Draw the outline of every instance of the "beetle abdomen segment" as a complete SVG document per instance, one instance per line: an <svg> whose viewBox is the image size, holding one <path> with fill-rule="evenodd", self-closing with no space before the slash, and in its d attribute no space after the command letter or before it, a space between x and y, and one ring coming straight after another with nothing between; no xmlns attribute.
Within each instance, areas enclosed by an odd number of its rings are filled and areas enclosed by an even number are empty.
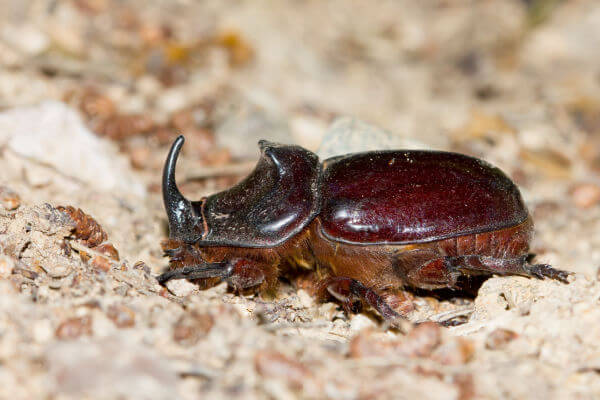
<svg viewBox="0 0 600 400"><path fill-rule="evenodd" d="M477 234L466 235L433 242L403 245L373 245L369 246L336 242L329 239L320 234L321 230L318 222L312 225L314 236L312 243L314 254L319 263L330 268L334 276L342 276L358 280L367 286L378 290L408 286L429 289L448 287L454 287L460 274L468 274L455 268L451 271L445 260L467 256L499 259L523 259L528 253L533 226L531 220L527 219L524 223L509 228ZM476 274L493 275L493 270L480 270Z"/></svg>
<svg viewBox="0 0 600 400"><path fill-rule="evenodd" d="M472 275L513 274L531 276L526 269L526 261L533 232L533 225L530 218L516 226L494 231L451 238L435 242L415 245L407 251L399 250L393 261L395 271L401 276L407 285L427 289L433 289L446 287L457 288L458 278L462 275Z"/></svg>
<svg viewBox="0 0 600 400"><path fill-rule="evenodd" d="M355 154L326 160L322 183L323 203L321 214L323 234L332 240L360 244L403 244L428 242L475 233L487 232L517 225L527 220L528 213L517 187L502 171L478 159L456 153L425 151L387 151Z"/></svg>

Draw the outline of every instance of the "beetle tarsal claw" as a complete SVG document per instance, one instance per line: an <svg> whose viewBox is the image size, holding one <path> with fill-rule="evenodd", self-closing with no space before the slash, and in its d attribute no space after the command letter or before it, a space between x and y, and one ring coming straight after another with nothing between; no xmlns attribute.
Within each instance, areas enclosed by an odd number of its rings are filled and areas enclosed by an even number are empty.
<svg viewBox="0 0 600 400"><path fill-rule="evenodd" d="M555 280L559 281L566 284L570 284L569 283L568 277L574 273L566 271L556 269L547 264L535 264L528 267L528 272L533 276L539 279L549 278Z"/></svg>
<svg viewBox="0 0 600 400"><path fill-rule="evenodd" d="M170 270L156 277L157 281L162 285L171 280L178 279L190 279L188 280L211 278L226 278L232 275L232 267L227 264L229 263L222 262L217 263L209 263L178 268Z"/></svg>

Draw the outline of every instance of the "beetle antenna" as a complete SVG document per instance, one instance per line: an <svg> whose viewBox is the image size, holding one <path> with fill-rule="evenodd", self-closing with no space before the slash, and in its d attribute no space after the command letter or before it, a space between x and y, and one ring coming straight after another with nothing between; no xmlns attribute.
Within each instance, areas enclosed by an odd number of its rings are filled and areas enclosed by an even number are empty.
<svg viewBox="0 0 600 400"><path fill-rule="evenodd" d="M190 279L188 280L211 278L226 278L232 275L233 266L225 267L229 263L223 262L219 262L217 263L205 263L197 265L187 266L182 267L170 270L160 275L156 278L159 284L163 285L168 281L175 279Z"/></svg>
<svg viewBox="0 0 600 400"><path fill-rule="evenodd" d="M183 135L180 135L174 142L169 152L163 171L162 187L164 204L167 213L169 224L170 238L182 240L187 243L194 243L198 238L198 230L195 229L198 218L195 214L191 202L184 197L179 190L176 184L175 175L176 163L181 149L185 140Z"/></svg>

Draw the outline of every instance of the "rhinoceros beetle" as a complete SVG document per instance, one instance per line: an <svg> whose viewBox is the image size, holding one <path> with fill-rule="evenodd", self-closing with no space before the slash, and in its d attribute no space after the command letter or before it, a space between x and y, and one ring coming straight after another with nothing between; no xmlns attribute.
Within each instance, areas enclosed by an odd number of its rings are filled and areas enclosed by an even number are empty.
<svg viewBox="0 0 600 400"><path fill-rule="evenodd" d="M230 189L190 202L178 190L175 180L175 165L185 138L179 136L171 147L163 172L163 198L168 217L170 235L165 247L172 268L157 278L161 285L172 279L189 279L207 287L225 279L236 290L256 289L261 290L276 287L279 276L298 269L311 269L329 294L341 301L346 310L352 310L357 302L369 304L385 319L394 320L400 316L385 300L384 293L410 287L429 290L443 288L459 289L460 277L478 275L520 275L542 279L546 277L567 283L568 273L544 264L531 264L532 255L528 253L533 231L533 223L517 187L502 171L479 159L451 152L406 150L365 152L334 157L321 162L315 154L298 146L277 144L263 140L259 142L261 156L253 172L241 182Z"/></svg>

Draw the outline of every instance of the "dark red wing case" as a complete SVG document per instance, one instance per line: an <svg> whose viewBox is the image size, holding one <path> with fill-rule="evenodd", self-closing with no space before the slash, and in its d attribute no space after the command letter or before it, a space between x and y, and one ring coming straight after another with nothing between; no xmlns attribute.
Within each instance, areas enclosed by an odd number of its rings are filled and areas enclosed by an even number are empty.
<svg viewBox="0 0 600 400"><path fill-rule="evenodd" d="M502 171L481 160L456 153L428 151L382 151L335 157L324 162L322 189L322 208L321 212L322 232L330 239L345 242L361 244L407 244L433 241L462 235L491 231L517 225L527 219L528 213L518 189Z"/></svg>

